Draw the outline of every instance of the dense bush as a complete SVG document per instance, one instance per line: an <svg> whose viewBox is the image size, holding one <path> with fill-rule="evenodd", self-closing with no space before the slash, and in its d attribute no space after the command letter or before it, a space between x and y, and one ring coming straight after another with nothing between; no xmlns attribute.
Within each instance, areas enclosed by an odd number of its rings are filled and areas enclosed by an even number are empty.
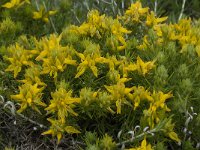
<svg viewBox="0 0 200 150"><path fill-rule="evenodd" d="M0 25L1 83L1 121L0 126L10 132L0 131L2 147L9 146L24 149L23 144L29 143L37 147L40 142L43 149L48 149L60 147L74 149L175 149L194 149L199 147L200 126L199 97L200 87L199 83L200 75L200 21L194 21L190 18L182 19L176 23L166 23L169 17L158 17L158 15L168 14L171 12L153 8L154 12L148 7L144 6L138 1L128 6L131 1L114 2L107 6L105 1L84 2L76 1L36 1L22 0L9 2L5 0L1 2L0 14L1 20ZM166 2L165 5L160 2L156 4L167 7L173 3ZM77 16L89 10L86 18ZM178 20L179 12L174 11L176 17L173 21ZM147 3L154 8L155 1ZM9 138L10 143L2 141ZM102 14L103 10L110 15ZM32 140L35 135L39 139ZM73 4L73 10L69 11ZM192 14L193 17L199 16ZM71 19L75 16L76 20Z"/></svg>

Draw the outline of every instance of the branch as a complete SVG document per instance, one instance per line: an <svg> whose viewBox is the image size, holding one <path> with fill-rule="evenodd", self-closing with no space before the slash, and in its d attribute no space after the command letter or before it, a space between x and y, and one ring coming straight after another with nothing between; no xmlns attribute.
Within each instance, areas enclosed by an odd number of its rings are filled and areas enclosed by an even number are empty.
<svg viewBox="0 0 200 150"><path fill-rule="evenodd" d="M182 5L181 12L179 16L178 21L181 20L184 10L185 6L186 0L183 0Z"/></svg>
<svg viewBox="0 0 200 150"><path fill-rule="evenodd" d="M133 138L130 139L116 144L118 146L124 145L125 144L133 142L135 139L138 139L146 135L147 134L152 134L152 135L156 132L158 132L157 128L155 128L149 131L145 132L144 132L138 135L133 137Z"/></svg>
<svg viewBox="0 0 200 150"><path fill-rule="evenodd" d="M154 5L154 12L157 17L157 0L155 0Z"/></svg>
<svg viewBox="0 0 200 150"><path fill-rule="evenodd" d="M33 124L34 124L40 127L40 128L44 128L47 129L47 126L46 126L31 119L27 117L22 114L17 112L16 109L16 108L13 102L9 101L5 102L5 101L2 95L0 95L1 101L0 99L0 104L4 106L3 107L5 110L6 108L10 110L10 112L13 116L17 115L26 120L32 123Z"/></svg>

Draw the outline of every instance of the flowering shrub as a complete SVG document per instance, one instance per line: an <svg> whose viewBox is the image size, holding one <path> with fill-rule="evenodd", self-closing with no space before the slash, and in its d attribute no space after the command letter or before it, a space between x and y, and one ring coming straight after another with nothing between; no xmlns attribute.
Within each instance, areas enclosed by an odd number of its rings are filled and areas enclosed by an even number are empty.
<svg viewBox="0 0 200 150"><path fill-rule="evenodd" d="M196 139L200 134L198 130L192 136L190 130L195 130L192 126L199 127L199 116L196 117L200 103L198 98L200 89L198 82L200 67L199 61L200 51L200 27L198 22L192 23L191 19L184 19L174 24L166 24L167 17L158 17L147 7L143 8L141 3L137 1L130 6L122 15L113 18L101 13L97 10L92 10L88 12L87 18L81 25L70 25L63 29L62 33L57 33L53 21L51 17L59 13L59 11L51 10L47 10L45 3L35 11L32 12L32 22L36 22L41 21L38 27L43 24L51 25L55 32L51 34L43 36L38 36L38 33L28 36L22 35L1 47L1 52L4 57L4 61L5 75L13 76L16 90L6 89L12 95L1 94L8 99L6 105L11 104L15 108L16 106L18 115L28 115L32 110L36 112L33 118L42 123L47 129L43 129L41 134L45 136L49 134L57 138L57 144L62 143L63 138L72 134L71 136L78 139L85 137L83 147L87 149L114 149L122 147L127 149L156 149L167 146L172 142L174 147L184 148L191 144L198 146L198 141L190 142L189 138ZM31 9L34 5L28 0L12 0L2 5L6 9L12 9L16 7L14 11L17 11L23 7ZM12 31L17 33L20 28L9 19L2 22L0 28L0 33L5 30L3 26L8 23Z"/></svg>

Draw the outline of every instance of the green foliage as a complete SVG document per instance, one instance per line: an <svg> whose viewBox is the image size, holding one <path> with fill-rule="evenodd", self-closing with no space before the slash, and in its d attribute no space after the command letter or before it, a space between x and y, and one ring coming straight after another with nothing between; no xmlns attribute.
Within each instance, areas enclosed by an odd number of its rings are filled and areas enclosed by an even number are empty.
<svg viewBox="0 0 200 150"><path fill-rule="evenodd" d="M17 2L6 0L2 0L0 4L0 54L0 93L5 100L1 102L1 107L6 115L1 115L5 122L7 113L10 109L12 114L24 118L36 126L41 128L35 133L38 137L41 133L46 136L41 142L51 142L46 134L52 135L58 142L53 144L61 147L67 138L73 139L67 143L75 149L74 143L78 143L79 148L105 150L117 149L121 146L132 149L165 149L169 147L187 149L193 149L197 145L200 134L200 113L199 106L200 86L199 82L200 76L200 20L191 20L199 17L198 11L200 7L199 0L187 1L182 11L182 1L157 1L141 0L144 6L138 1L128 0L115 1L91 0L60 0L26 1L22 0ZM27 126L27 122L20 120L18 126ZM168 23L165 23L168 17L158 17L169 15Z"/></svg>
<svg viewBox="0 0 200 150"><path fill-rule="evenodd" d="M9 18L5 18L5 20L3 20L0 24L0 44L3 45L7 45L12 43L16 38L22 30L22 26L21 26L20 22L14 23L16 22L14 22Z"/></svg>
<svg viewBox="0 0 200 150"><path fill-rule="evenodd" d="M113 142L112 136L111 138L110 136L106 134L100 139L98 139L96 133L94 132L95 133L90 132L86 132L85 139L86 145L86 149L89 150L95 149L99 150L101 149L108 150L112 150L116 149L116 144L117 143Z"/></svg>

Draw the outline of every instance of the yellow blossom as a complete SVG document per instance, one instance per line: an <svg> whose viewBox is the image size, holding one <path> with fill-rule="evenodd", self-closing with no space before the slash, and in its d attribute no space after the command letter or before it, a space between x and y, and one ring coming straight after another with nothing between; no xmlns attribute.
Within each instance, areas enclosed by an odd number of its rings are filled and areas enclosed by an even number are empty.
<svg viewBox="0 0 200 150"><path fill-rule="evenodd" d="M147 73L148 73L148 71L152 69L154 66L155 61L142 62L144 61L138 56L137 59L137 65L136 63L138 72L144 75Z"/></svg>
<svg viewBox="0 0 200 150"><path fill-rule="evenodd" d="M75 33L78 34L86 36L87 35L93 37L97 37L98 39L102 38L103 34L105 36L112 34L110 35L116 38L119 43L116 48L119 51L124 50L126 47L126 42L124 36L126 34L128 34L132 32L128 30L122 26L118 19L114 19L106 17L104 16L106 15L100 15L98 11L97 10L93 10L89 12L88 15L87 21L80 25L79 27L75 26L71 26L70 31Z"/></svg>
<svg viewBox="0 0 200 150"><path fill-rule="evenodd" d="M126 82L130 80L130 79L125 78L121 78L117 83L117 84L109 86L105 86L106 90L110 93L111 93L112 99L116 101L117 113L117 114L121 114L121 108L122 104L127 102L126 98L124 97L126 96L134 89L125 87L124 81L125 82Z"/></svg>
<svg viewBox="0 0 200 150"><path fill-rule="evenodd" d="M128 95L129 98L132 102L133 100L134 106L134 110L138 107L142 99L143 100L147 100L151 102L152 100L153 102L153 98L151 96L150 92L149 92L146 90L145 89L143 86L137 86L139 87L133 86L132 89L133 89L133 93L129 94Z"/></svg>
<svg viewBox="0 0 200 150"><path fill-rule="evenodd" d="M143 43L140 45L136 47L140 50L146 50L150 44L149 43L147 39L148 38L146 34L143 38Z"/></svg>
<svg viewBox="0 0 200 150"><path fill-rule="evenodd" d="M41 68L37 65L35 65L25 70L25 79L21 80L19 80L20 82L25 83L35 84L36 83L41 86L46 86L46 84L41 81L40 76Z"/></svg>
<svg viewBox="0 0 200 150"><path fill-rule="evenodd" d="M149 71L150 70L155 66L155 64L154 66L155 61L152 61L144 62L138 55L136 64L134 63L130 63L127 67L126 65L125 70L130 71L134 71L136 70L143 75L147 74Z"/></svg>
<svg viewBox="0 0 200 150"><path fill-rule="evenodd" d="M78 65L77 69L77 73L75 77L76 78L80 77L86 70L87 68L91 69L91 70L96 78L98 75L98 70L96 66L96 63L105 63L106 59L100 56L100 46L96 44L91 43L90 41L86 41L85 47L85 51L82 53L78 53L78 52L76 53L79 58L81 59L81 63Z"/></svg>
<svg viewBox="0 0 200 150"><path fill-rule="evenodd" d="M164 110L166 112L170 111L170 110L167 106L165 102L166 102L166 100L174 96L170 92L166 94L165 94L162 92L161 91L157 92L154 91L151 95L151 97L154 99L150 100L150 106L147 112L147 114L144 114L149 118L147 119L149 124L151 128L153 128L155 123L158 123L160 121L159 114L159 110Z"/></svg>
<svg viewBox="0 0 200 150"><path fill-rule="evenodd" d="M25 3L26 3L30 4L30 0L10 0L12 1L5 3L7 4L2 5L2 7L9 8L17 7L17 8L21 6Z"/></svg>
<svg viewBox="0 0 200 150"><path fill-rule="evenodd" d="M97 10L93 10L89 12L87 16L87 21L82 24L79 27L75 26L71 26L73 27L69 30L72 32L79 33L77 34L84 35L88 35L92 37L94 37L94 36L98 38L99 39L103 36L100 34L104 34L105 30L108 30L107 21L107 17L106 19L105 15L100 15L98 11Z"/></svg>
<svg viewBox="0 0 200 150"><path fill-rule="evenodd" d="M151 11L151 13L147 15L146 25L149 26L153 26L158 25L158 24L163 22L167 20L168 17L163 17L159 18L155 17L155 15L153 11Z"/></svg>
<svg viewBox="0 0 200 150"><path fill-rule="evenodd" d="M58 141L56 142L59 143L64 133L66 132L70 134L78 134L81 132L72 126L69 126L65 123L64 123L59 120L57 120L49 118L47 119L51 124L50 129L42 133L42 135L44 135L51 134L53 137L56 136Z"/></svg>
<svg viewBox="0 0 200 150"><path fill-rule="evenodd" d="M21 72L23 66L33 66L34 64L30 59L35 55L33 54L38 53L34 50L25 50L23 47L16 43L16 45L15 46L11 46L8 48L9 54L11 56L6 57L7 60L11 63L6 70L7 71L13 71L14 73L14 78L16 78L19 72Z"/></svg>
<svg viewBox="0 0 200 150"><path fill-rule="evenodd" d="M56 91L51 93L52 99L50 101L50 105L44 110L47 110L49 114L50 113L54 113L52 114L56 113L58 117L59 121L60 119L63 124L65 122L68 115L68 113L72 114L76 116L79 114L75 113L73 109L72 108L74 107L74 103L78 103L80 102L80 98L75 98L71 97L72 93L72 91L66 91L65 89L61 88L60 88Z"/></svg>
<svg viewBox="0 0 200 150"><path fill-rule="evenodd" d="M37 106L41 106L45 107L46 105L45 103L41 102L41 98L42 94L41 91L42 93L43 88L38 88L38 84L31 85L30 83L27 83L23 84L23 85L19 87L20 93L16 95L11 95L11 98L19 102L21 107L18 111L20 113L26 109L28 107L30 107L40 113L40 112Z"/></svg>
<svg viewBox="0 0 200 150"><path fill-rule="evenodd" d="M44 38L40 41L42 44L42 49L37 51L41 51L39 55L36 59L38 61L42 60L43 62L42 66L43 68L41 74L50 74L51 77L52 75L54 79L56 79L59 71L63 72L67 65L76 65L76 60L72 60L74 59L72 57L75 52L75 50L71 47L68 46L64 47L61 44L60 46L61 35L57 37L55 34L51 34L49 38L50 39Z"/></svg>
<svg viewBox="0 0 200 150"><path fill-rule="evenodd" d="M39 20L40 19L46 23L50 22L49 21L49 17L55 14L56 14L57 11L48 11L44 9L46 8L42 7L41 7L39 11L37 11L33 12L33 19Z"/></svg>
<svg viewBox="0 0 200 150"><path fill-rule="evenodd" d="M111 31L112 33L121 44L122 45L118 45L117 48L118 51L124 50L126 47L126 42L124 36L123 38L124 34L128 34L132 32L126 29L127 28L122 27L121 23L116 19L112 22L111 27Z"/></svg>
<svg viewBox="0 0 200 150"><path fill-rule="evenodd" d="M181 142L181 141L178 136L174 131L174 127L175 125L176 124L172 123L172 119L170 119L165 125L164 127L164 131L167 136L173 140L179 143Z"/></svg>
<svg viewBox="0 0 200 150"><path fill-rule="evenodd" d="M149 8L148 7L144 8L142 8L142 6L141 2L137 1L136 3L131 4L131 6L127 9L129 10L126 10L124 17L126 18L126 22L128 22L130 20L134 22L140 22L140 18L144 16L148 13Z"/></svg>
<svg viewBox="0 0 200 150"><path fill-rule="evenodd" d="M128 150L153 150L153 147L152 149L151 144L147 144L146 139L145 137L144 140L141 142L141 146L136 148L131 148Z"/></svg>

